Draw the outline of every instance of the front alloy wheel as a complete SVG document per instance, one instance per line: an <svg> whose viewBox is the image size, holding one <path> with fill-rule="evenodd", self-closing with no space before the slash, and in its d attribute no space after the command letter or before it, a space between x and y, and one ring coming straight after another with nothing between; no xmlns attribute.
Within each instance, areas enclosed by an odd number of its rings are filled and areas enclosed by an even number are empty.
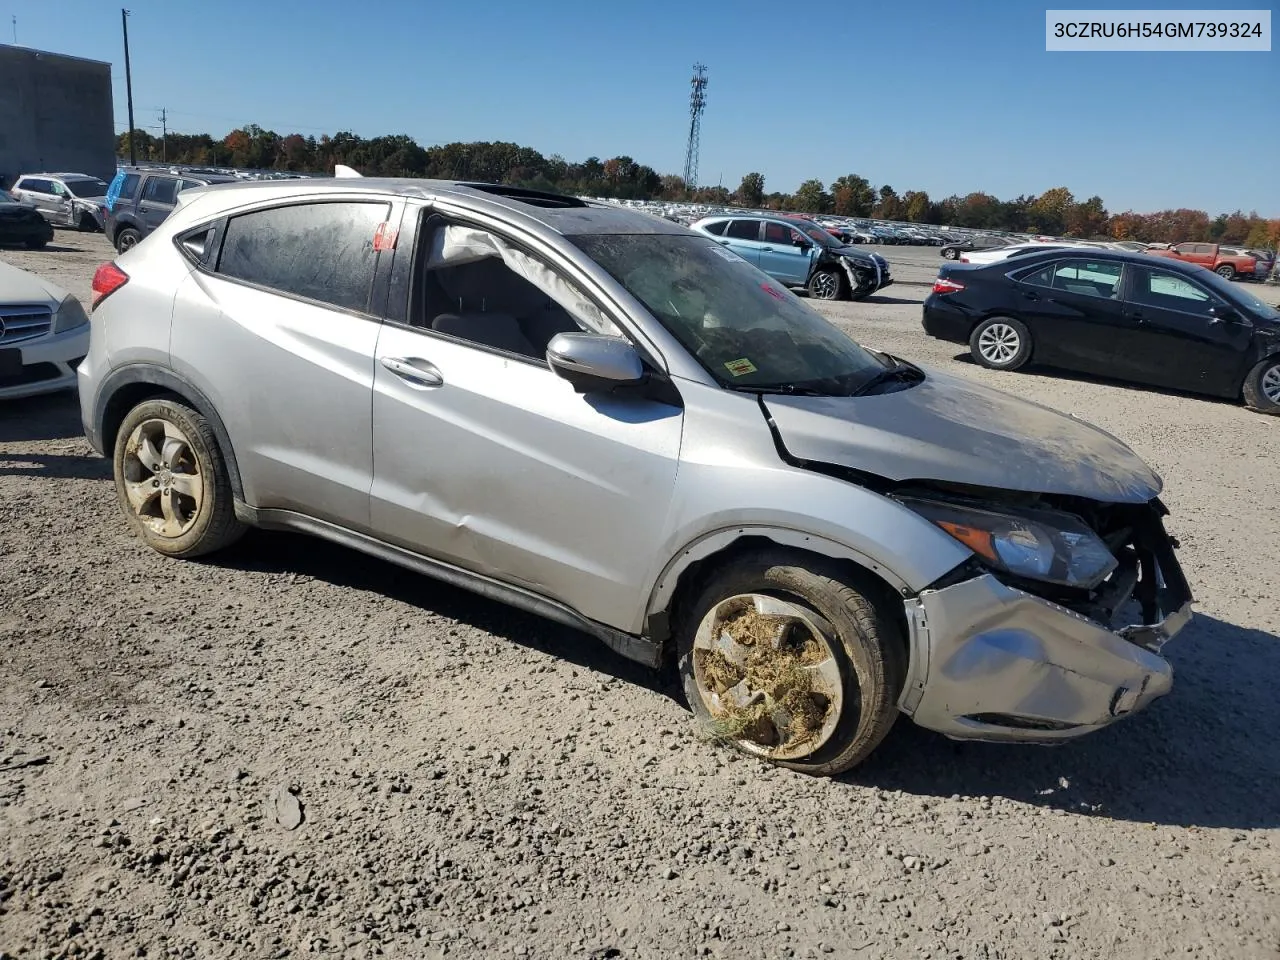
<svg viewBox="0 0 1280 960"><path fill-rule="evenodd" d="M839 299L842 285L840 276L835 270L823 270L814 274L808 285L808 291L814 298L828 301Z"/></svg>
<svg viewBox="0 0 1280 960"><path fill-rule="evenodd" d="M1244 398L1247 406L1256 411L1274 415L1280 415L1280 356L1273 356L1258 363L1245 378L1243 389Z"/></svg>
<svg viewBox="0 0 1280 960"><path fill-rule="evenodd" d="M906 646L896 620L881 611L879 590L869 580L864 587L855 571L809 554L770 549L735 560L712 575L687 605L681 602L677 625L678 666L688 704L708 737L770 762L813 775L835 775L859 763L881 742L895 720L906 666Z"/></svg>

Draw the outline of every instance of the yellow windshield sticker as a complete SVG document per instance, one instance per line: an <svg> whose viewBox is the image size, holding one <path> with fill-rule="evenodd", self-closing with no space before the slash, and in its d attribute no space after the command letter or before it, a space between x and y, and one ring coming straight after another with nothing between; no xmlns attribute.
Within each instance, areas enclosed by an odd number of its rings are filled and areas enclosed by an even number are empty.
<svg viewBox="0 0 1280 960"><path fill-rule="evenodd" d="M740 376L756 372L758 368L746 357L726 362L724 365L734 376Z"/></svg>

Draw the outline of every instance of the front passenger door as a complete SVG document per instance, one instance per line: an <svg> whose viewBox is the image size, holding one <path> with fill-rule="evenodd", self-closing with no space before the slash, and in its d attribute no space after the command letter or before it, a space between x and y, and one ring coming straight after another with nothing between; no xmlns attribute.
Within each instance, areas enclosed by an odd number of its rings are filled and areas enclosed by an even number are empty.
<svg viewBox="0 0 1280 960"><path fill-rule="evenodd" d="M760 266L769 275L788 285L799 286L807 282L811 263L812 242L801 245L805 239L798 230L785 223L770 220L764 222L764 238L761 248Z"/></svg>
<svg viewBox="0 0 1280 960"><path fill-rule="evenodd" d="M1142 347L1134 353L1142 379L1153 384L1230 397L1238 394L1253 333L1252 324L1205 286L1180 273L1144 266L1134 268L1125 310L1141 332Z"/></svg>

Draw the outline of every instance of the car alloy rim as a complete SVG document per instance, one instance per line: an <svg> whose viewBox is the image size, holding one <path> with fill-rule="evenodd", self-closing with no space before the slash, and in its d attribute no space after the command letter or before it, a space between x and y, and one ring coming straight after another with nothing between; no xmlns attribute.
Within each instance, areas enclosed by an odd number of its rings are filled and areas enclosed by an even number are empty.
<svg viewBox="0 0 1280 960"><path fill-rule="evenodd" d="M844 702L841 672L833 652L837 643L831 624L804 605L760 593L735 595L717 604L705 615L694 637L692 660L698 695L712 718L712 733L738 744L745 751L773 760L795 760L813 754L829 740L841 718Z"/></svg>
<svg viewBox="0 0 1280 960"><path fill-rule="evenodd" d="M1280 363L1266 369L1261 378L1261 390L1265 397L1273 403L1280 404Z"/></svg>
<svg viewBox="0 0 1280 960"><path fill-rule="evenodd" d="M991 363L1002 364L1009 362L1016 356L1020 348L1020 338L1016 330L1004 323L993 323L980 334L978 344L981 355Z"/></svg>
<svg viewBox="0 0 1280 960"><path fill-rule="evenodd" d="M1222 267L1217 270L1220 276L1227 277L1231 276L1234 272L1233 268L1227 267Z"/></svg>
<svg viewBox="0 0 1280 960"><path fill-rule="evenodd" d="M198 460L186 435L170 421L151 418L138 425L127 440L123 461L124 485L129 504L141 522L156 534L168 538L182 537L194 525L204 501L205 485Z"/></svg>
<svg viewBox="0 0 1280 960"><path fill-rule="evenodd" d="M833 300L838 290L838 280L835 274L829 271L821 273L815 278L814 285L814 289L820 298Z"/></svg>

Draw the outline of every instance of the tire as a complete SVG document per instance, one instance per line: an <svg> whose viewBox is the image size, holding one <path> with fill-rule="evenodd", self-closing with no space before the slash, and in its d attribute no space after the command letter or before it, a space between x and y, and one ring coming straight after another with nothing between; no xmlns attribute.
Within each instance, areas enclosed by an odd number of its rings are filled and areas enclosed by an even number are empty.
<svg viewBox="0 0 1280 960"><path fill-rule="evenodd" d="M878 746L895 722L906 669L906 643L899 626L872 599L876 591L853 584L842 569L823 559L778 549L740 558L711 575L679 618L677 629L678 668L685 693L698 725L742 752L809 775L832 776L856 766ZM807 619L779 618L780 627L754 620L777 638L793 665L808 664L798 675L813 678L814 687L805 691L793 687L772 644L758 637L755 648L729 641L736 652L753 649L773 656L763 682L775 684L771 695L759 690L751 695L762 699L747 708L730 707L735 690L751 690L752 672L743 673L734 686L731 660L707 646L709 637L723 647L724 624L740 613L748 598L761 598L760 603L801 613ZM821 652L799 661L790 642L796 637L808 638L804 650ZM780 727L772 717L797 717L808 737L793 734L794 719ZM745 721L741 709L762 711ZM839 694L837 699L822 696L819 687Z"/></svg>
<svg viewBox="0 0 1280 960"><path fill-rule="evenodd" d="M1280 355L1272 355L1254 366L1245 379L1242 390L1245 403L1251 409L1257 412L1273 415L1280 415Z"/></svg>
<svg viewBox="0 0 1280 960"><path fill-rule="evenodd" d="M114 244L118 253L124 253L128 250L137 245L142 239L140 233L135 228L127 227L122 229L117 233Z"/></svg>
<svg viewBox="0 0 1280 960"><path fill-rule="evenodd" d="M816 299L831 301L840 299L846 285L845 280L839 271L827 269L815 272L810 278L806 288L810 296Z"/></svg>
<svg viewBox="0 0 1280 960"><path fill-rule="evenodd" d="M98 228L97 223L91 214L86 212L81 214L77 227L80 232L96 232Z"/></svg>
<svg viewBox="0 0 1280 960"><path fill-rule="evenodd" d="M942 249L941 253L944 258L955 260L959 258L959 251L953 248Z"/></svg>
<svg viewBox="0 0 1280 960"><path fill-rule="evenodd" d="M165 398L144 401L133 408L124 419L116 435L113 460L117 498L133 531L154 550L167 556L188 559L210 553L230 545L243 534L245 527L235 517L232 489L225 461L208 422L197 412L177 400ZM148 449L142 441L151 441Z"/></svg>
<svg viewBox="0 0 1280 960"><path fill-rule="evenodd" d="M40 250L46 248L50 241L45 239L30 239L25 242L26 248L33 250Z"/></svg>
<svg viewBox="0 0 1280 960"><path fill-rule="evenodd" d="M969 339L971 354L976 362L991 369L1006 370L1015 370L1025 365L1030 359L1032 352L1031 336L1025 325L1015 319L1007 317L991 317L982 321L974 328Z"/></svg>
<svg viewBox="0 0 1280 960"><path fill-rule="evenodd" d="M1235 279L1236 275L1236 270L1231 264L1221 264L1214 270L1218 275L1224 279L1230 281Z"/></svg>

